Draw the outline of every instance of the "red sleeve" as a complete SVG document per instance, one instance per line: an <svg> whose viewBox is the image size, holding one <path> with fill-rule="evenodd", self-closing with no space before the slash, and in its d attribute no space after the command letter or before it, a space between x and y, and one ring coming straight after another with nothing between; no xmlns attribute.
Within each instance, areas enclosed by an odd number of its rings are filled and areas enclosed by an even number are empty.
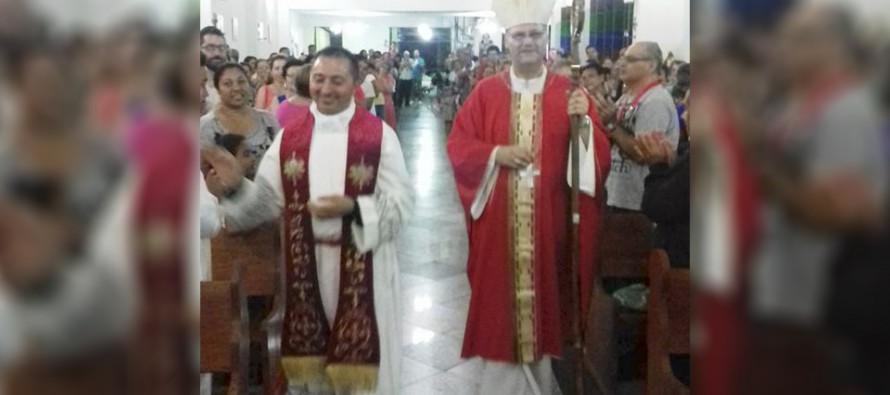
<svg viewBox="0 0 890 395"><path fill-rule="evenodd" d="M447 140L447 151L451 162L460 199L467 213L480 185L491 154L496 145L485 140L483 135L484 125L482 91L480 87L473 90L456 115L452 128Z"/></svg>

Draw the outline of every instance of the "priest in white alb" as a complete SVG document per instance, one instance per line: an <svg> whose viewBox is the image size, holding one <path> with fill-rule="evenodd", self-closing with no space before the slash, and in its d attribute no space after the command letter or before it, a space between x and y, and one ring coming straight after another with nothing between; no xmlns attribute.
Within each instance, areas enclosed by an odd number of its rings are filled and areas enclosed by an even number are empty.
<svg viewBox="0 0 890 395"><path fill-rule="evenodd" d="M501 25L507 28L504 39L513 63L510 70L479 81L457 114L447 145L460 199L466 212L470 248L467 265L471 294L462 358L481 357L483 361L478 395L547 395L558 393L551 368L551 358L562 358L562 344L574 338L573 322L579 319L578 302L586 312L591 292L596 245L604 202L603 183L610 169L609 144L589 98L567 78L547 71L544 64L547 36L546 24L553 10L554 0L494 0L493 6ZM578 217L578 245L572 245L569 229L574 218L570 210L570 119L574 114L582 117L583 130L580 134ZM578 277L572 278L572 248L578 248ZM582 297L572 294L572 282L579 281Z"/></svg>
<svg viewBox="0 0 890 395"><path fill-rule="evenodd" d="M394 245L396 236L409 217L413 204L411 188L398 138L390 127L364 109L355 107L353 98L358 70L356 59L346 50L331 47L319 52L311 68L310 85L313 103L284 127L264 156L254 182L244 179L233 156L218 148L203 149L202 155L212 166L207 176L208 189L221 198L220 202L226 228L234 231L252 228L274 218L282 217L286 283L281 366L286 376L291 394L386 395L397 394L400 386L400 345L398 295L398 270Z"/></svg>

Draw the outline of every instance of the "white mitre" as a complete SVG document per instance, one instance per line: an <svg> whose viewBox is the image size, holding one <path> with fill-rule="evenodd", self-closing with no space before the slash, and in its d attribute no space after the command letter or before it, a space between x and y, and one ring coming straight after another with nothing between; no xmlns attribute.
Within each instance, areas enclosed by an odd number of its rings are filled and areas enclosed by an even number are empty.
<svg viewBox="0 0 890 395"><path fill-rule="evenodd" d="M533 23L547 25L554 10L555 0L493 0L492 7L501 26L506 29L519 25Z"/></svg>

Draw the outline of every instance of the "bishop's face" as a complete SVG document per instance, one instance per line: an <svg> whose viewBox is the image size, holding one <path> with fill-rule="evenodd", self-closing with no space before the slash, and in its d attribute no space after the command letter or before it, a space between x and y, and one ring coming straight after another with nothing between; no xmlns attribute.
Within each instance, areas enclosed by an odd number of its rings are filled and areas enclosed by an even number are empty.
<svg viewBox="0 0 890 395"><path fill-rule="evenodd" d="M522 24L510 28L506 33L506 46L511 55L512 64L516 67L521 67L525 68L543 65L543 61L546 51L546 44L545 31L543 25L537 24Z"/></svg>
<svg viewBox="0 0 890 395"><path fill-rule="evenodd" d="M355 81L350 70L350 63L348 59L322 56L316 59L312 67L310 77L310 91L312 98L320 113L328 115L335 115L345 110L353 100L353 95L355 88Z"/></svg>

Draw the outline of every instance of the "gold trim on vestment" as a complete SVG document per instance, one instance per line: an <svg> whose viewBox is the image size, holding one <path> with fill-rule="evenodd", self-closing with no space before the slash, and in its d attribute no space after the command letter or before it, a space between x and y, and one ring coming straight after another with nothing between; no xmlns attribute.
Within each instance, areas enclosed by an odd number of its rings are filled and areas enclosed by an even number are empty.
<svg viewBox="0 0 890 395"><path fill-rule="evenodd" d="M297 386L314 385L325 383L329 383L328 378L325 374L326 358L324 357L310 356L312 357L281 357L281 366L289 385Z"/></svg>
<svg viewBox="0 0 890 395"><path fill-rule="evenodd" d="M377 365L367 364L329 364L326 369L327 376L330 380L330 382L337 393L365 393L376 389L379 368Z"/></svg>
<svg viewBox="0 0 890 395"><path fill-rule="evenodd" d="M526 172L511 171L509 177L509 221L511 240L511 248L514 300L514 310L516 326L516 345L518 362L525 363L534 361L536 356L535 281L534 271L535 265L535 185L538 179L532 174ZM539 142L541 107L541 95L513 93L511 111L511 144L531 148L533 152L537 152ZM540 169L539 155L535 155L534 169Z"/></svg>

